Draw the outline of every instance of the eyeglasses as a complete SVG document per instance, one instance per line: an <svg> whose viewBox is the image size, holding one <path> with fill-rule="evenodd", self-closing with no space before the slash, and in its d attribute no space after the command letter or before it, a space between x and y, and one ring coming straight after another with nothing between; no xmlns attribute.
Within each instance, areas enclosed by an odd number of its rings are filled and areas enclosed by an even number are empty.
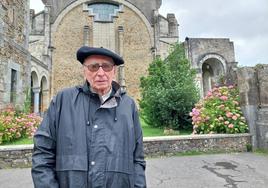
<svg viewBox="0 0 268 188"><path fill-rule="evenodd" d="M114 66L112 63L108 63L108 62L106 63L99 64L97 63L92 63L88 65L83 65L86 67L87 67L88 70L92 72L97 72L101 66L102 68L105 72L109 72L112 71L112 70Z"/></svg>

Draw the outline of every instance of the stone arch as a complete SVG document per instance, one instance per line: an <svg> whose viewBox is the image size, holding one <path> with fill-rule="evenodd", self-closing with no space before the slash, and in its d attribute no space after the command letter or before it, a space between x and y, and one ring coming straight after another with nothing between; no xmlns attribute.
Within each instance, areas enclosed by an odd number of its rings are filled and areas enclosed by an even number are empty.
<svg viewBox="0 0 268 188"><path fill-rule="evenodd" d="M202 68L204 62L209 59L216 59L221 62L224 68L224 72L226 72L227 68L227 63L226 59L222 56L218 54L214 53L211 53L207 54L203 57L200 59L199 64L199 68Z"/></svg>
<svg viewBox="0 0 268 188"><path fill-rule="evenodd" d="M32 69L31 74L31 88L34 88L39 87L39 80L37 71Z"/></svg>
<svg viewBox="0 0 268 188"><path fill-rule="evenodd" d="M77 0L64 9L57 17L51 28L52 33L56 31L62 20L68 13L69 12L74 8L85 3L105 2L107 2L108 1L102 0L103 1L91 0ZM145 16L139 9L129 2L122 0L112 0L111 3L120 3L134 11L142 20L146 26L147 29L150 37L150 41L152 45L154 40L152 35L153 31L151 25L147 18Z"/></svg>
<svg viewBox="0 0 268 188"><path fill-rule="evenodd" d="M202 73L202 95L205 96L209 90L211 90L213 86L220 84L220 78L226 74L226 60L221 56L217 54L208 54L204 56L199 62L200 69L202 70L201 75Z"/></svg>

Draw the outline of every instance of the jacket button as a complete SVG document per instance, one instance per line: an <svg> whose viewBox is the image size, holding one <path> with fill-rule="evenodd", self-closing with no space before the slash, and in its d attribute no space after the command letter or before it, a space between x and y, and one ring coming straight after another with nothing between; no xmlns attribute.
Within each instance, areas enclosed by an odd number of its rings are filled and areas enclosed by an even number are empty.
<svg viewBox="0 0 268 188"><path fill-rule="evenodd" d="M97 129L98 127L98 125L94 125L94 128Z"/></svg>
<svg viewBox="0 0 268 188"><path fill-rule="evenodd" d="M87 125L91 124L89 123L91 122L87 121Z"/></svg>
<svg viewBox="0 0 268 188"><path fill-rule="evenodd" d="M91 161L91 165L94 166L95 165L95 161Z"/></svg>

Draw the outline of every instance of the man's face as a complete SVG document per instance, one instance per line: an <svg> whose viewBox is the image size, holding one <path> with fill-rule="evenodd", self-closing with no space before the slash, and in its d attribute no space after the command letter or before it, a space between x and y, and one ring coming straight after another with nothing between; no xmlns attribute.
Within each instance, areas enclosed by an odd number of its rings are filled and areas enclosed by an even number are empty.
<svg viewBox="0 0 268 188"><path fill-rule="evenodd" d="M83 64L84 70L84 75L87 80L90 84L91 88L100 95L103 95L110 91L112 81L115 77L116 71L112 58L106 56L98 55L92 55L85 59L85 60Z"/></svg>

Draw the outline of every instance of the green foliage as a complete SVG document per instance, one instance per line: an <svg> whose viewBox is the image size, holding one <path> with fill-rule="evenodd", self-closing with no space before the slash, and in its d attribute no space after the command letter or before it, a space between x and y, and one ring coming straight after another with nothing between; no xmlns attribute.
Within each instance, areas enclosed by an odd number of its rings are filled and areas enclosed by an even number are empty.
<svg viewBox="0 0 268 188"><path fill-rule="evenodd" d="M147 124L154 127L169 128L175 129L184 128L185 125L189 124L188 114L191 109L198 99L198 91L194 81L195 75L195 71L191 69L189 61L186 59L185 54L184 48L182 44L176 44L172 49L171 53L164 61L158 58L153 61L150 65L148 71L149 72L147 77L141 77L141 92L142 98L140 102L141 113L145 120Z"/></svg>
<svg viewBox="0 0 268 188"><path fill-rule="evenodd" d="M22 112L25 113L30 113L31 111L31 90L29 87L27 90L26 88L25 96L25 100L23 106Z"/></svg>
<svg viewBox="0 0 268 188"><path fill-rule="evenodd" d="M166 132L167 130L166 129L160 128L149 126L144 122L144 118L140 117L140 121L142 126L143 133L143 137L148 137L159 136L176 135L190 135L192 132L192 130L179 130L181 131L168 130L168 131L172 131L170 132Z"/></svg>
<svg viewBox="0 0 268 188"><path fill-rule="evenodd" d="M21 138L31 138L35 132L41 121L40 117L34 114L27 114L13 110L14 109L8 109L1 112L0 113L0 144L2 143L11 142Z"/></svg>
<svg viewBox="0 0 268 188"><path fill-rule="evenodd" d="M208 92L207 96L202 100L197 103L190 114L192 117L194 127L193 128L195 134L222 133L227 133L231 134L238 133L245 133L249 130L244 117L243 116L241 109L239 105L239 94L238 89L233 86L222 86L224 87L213 88L213 90Z"/></svg>

